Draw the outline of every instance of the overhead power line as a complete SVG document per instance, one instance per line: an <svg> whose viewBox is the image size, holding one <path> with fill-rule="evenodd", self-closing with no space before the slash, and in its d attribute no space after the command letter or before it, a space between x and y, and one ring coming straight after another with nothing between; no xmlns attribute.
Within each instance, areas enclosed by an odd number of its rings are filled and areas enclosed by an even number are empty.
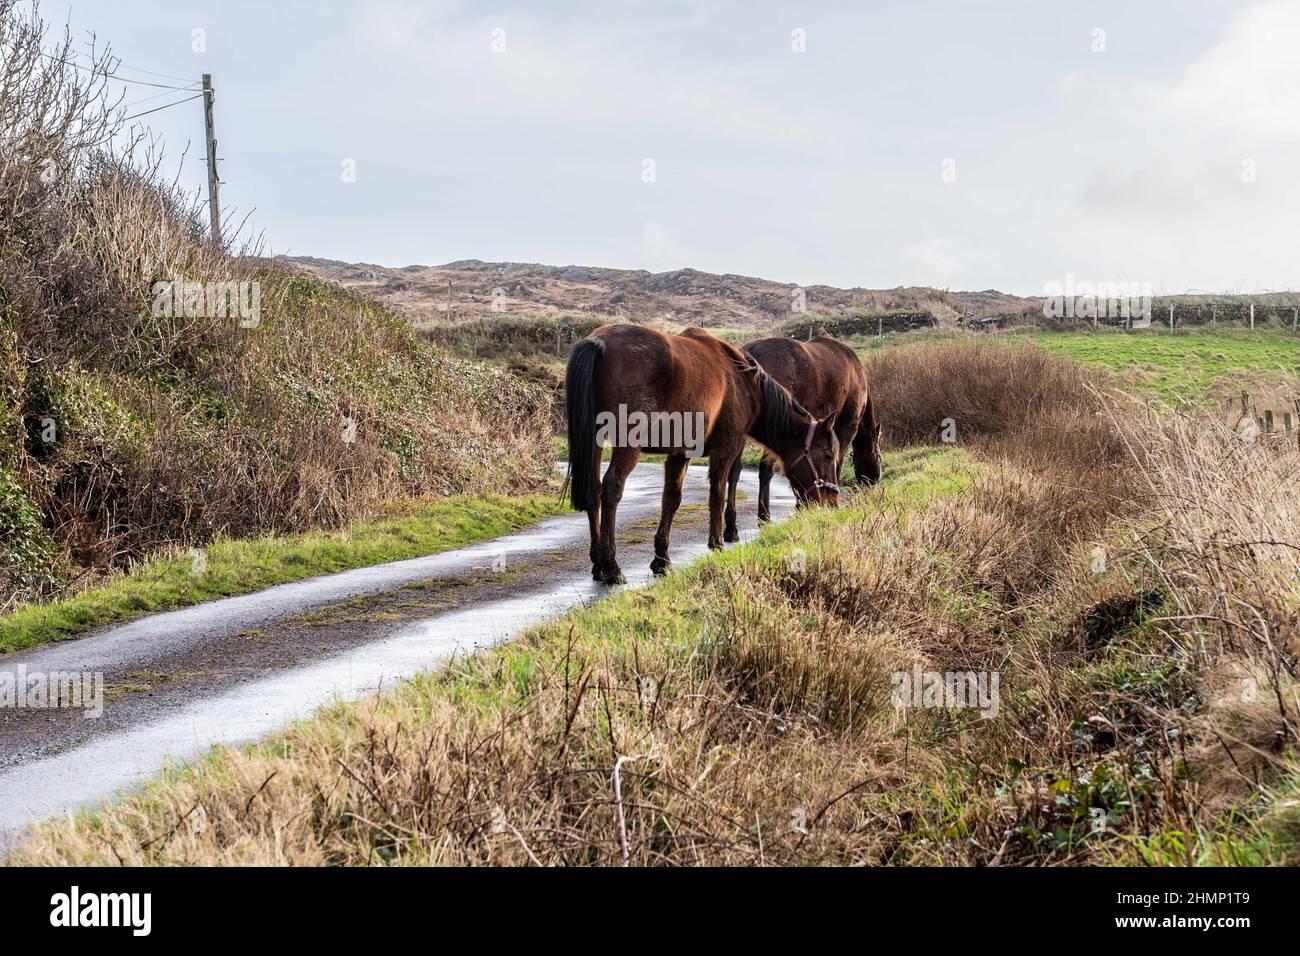
<svg viewBox="0 0 1300 956"><path fill-rule="evenodd" d="M205 95L204 91L200 91L193 96L138 113L125 117L123 121L128 121L134 119L189 102Z"/></svg>
<svg viewBox="0 0 1300 956"><path fill-rule="evenodd" d="M160 78L170 79L186 83L192 83L199 82L187 77L183 77L151 71L119 64L119 69L124 69L131 72L143 74Z"/></svg>
<svg viewBox="0 0 1300 956"><path fill-rule="evenodd" d="M97 70L72 61L60 58L47 53L40 54L54 62L70 66L76 69L91 73L99 72L111 79L125 83L171 90L185 91L185 87L181 87L141 80L120 76L115 73L108 73L102 70ZM190 80L186 81L192 85L194 81Z"/></svg>
<svg viewBox="0 0 1300 956"><path fill-rule="evenodd" d="M121 105L123 109L128 109L143 103L167 96L172 95L173 90L165 90L165 91L141 98ZM182 92L201 92L201 89L197 84L182 90Z"/></svg>

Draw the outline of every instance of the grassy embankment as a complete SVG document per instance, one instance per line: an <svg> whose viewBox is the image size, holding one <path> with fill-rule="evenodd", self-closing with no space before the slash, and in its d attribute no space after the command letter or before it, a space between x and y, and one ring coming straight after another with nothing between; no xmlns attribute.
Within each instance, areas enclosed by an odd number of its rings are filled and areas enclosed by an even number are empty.
<svg viewBox="0 0 1300 956"><path fill-rule="evenodd" d="M1276 506L1296 493L1294 448L1238 442L1202 418L1131 415L1121 399L1097 397L1079 368L1032 350L956 344L889 351L873 358L894 447L930 434L939 409L955 417L962 447L914 448L886 455L886 485L854 495L841 510L804 512L750 544L711 556L642 591L624 592L365 702L337 706L256 747L220 750L105 811L48 824L13 855L31 862L543 863L547 864L762 863L1295 863L1300 857L1294 666L1300 508ZM968 707L894 707L893 675L923 671L999 675L998 712L986 718Z"/></svg>

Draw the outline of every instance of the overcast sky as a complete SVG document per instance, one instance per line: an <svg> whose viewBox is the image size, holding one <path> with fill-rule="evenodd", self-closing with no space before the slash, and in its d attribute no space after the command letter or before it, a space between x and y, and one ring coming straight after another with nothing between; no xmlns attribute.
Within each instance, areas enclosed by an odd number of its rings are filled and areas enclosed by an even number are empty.
<svg viewBox="0 0 1300 956"><path fill-rule="evenodd" d="M1052 281L1141 281L1165 292L1274 290L1300 288L1295 237L1300 198L1300 0L1092 2L625 2L472 3L389 0L266 3L261 0L44 0L45 16L110 41L126 68L186 76L213 73L224 202L252 215L273 251L400 266L471 258L668 270L685 266L800 283L876 287L910 284L1039 294ZM204 179L201 100L144 117L176 157L190 143L184 176L197 187ZM127 101L167 91L134 85ZM345 182L345 160L355 161L355 182ZM169 103L169 93L131 111Z"/></svg>

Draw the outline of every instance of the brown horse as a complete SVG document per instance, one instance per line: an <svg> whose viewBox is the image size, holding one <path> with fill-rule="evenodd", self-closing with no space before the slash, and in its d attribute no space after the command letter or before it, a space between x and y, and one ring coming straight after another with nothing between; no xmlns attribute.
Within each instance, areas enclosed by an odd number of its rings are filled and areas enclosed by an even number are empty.
<svg viewBox="0 0 1300 956"><path fill-rule="evenodd" d="M835 503L837 491L831 481L839 454L829 424L811 417L784 388L735 347L696 327L671 335L636 325L605 325L574 346L567 365L565 384L572 507L588 513L594 578L610 585L625 581L615 558L615 522L626 479L643 452L666 454L661 518L654 542L653 572L663 574L671 565L667 554L672 520L680 504L687 466L691 457L709 457L709 548L723 547L723 515L729 471L750 437L779 459L807 501ZM600 472L604 443L612 444L611 460L602 480Z"/></svg>
<svg viewBox="0 0 1300 956"><path fill-rule="evenodd" d="M745 345L742 351L758 364L812 414L829 421L836 438L837 454L833 473L837 482L844 455L851 445L856 480L865 485L880 481L881 469L879 446L880 426L874 398L860 361L852 349L832 337L823 334L808 342L780 337L761 339ZM770 457L765 453L760 462L758 513L760 522L769 520L770 485L774 466ZM724 539L728 541L739 541L736 519L735 496L741 465L738 458L730 475ZM799 486L794 486L796 497L802 500Z"/></svg>

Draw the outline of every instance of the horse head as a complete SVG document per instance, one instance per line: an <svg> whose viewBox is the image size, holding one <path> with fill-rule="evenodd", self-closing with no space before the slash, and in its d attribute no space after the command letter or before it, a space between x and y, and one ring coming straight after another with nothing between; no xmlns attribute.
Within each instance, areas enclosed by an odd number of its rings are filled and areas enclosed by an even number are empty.
<svg viewBox="0 0 1300 956"><path fill-rule="evenodd" d="M755 365L762 407L754 436L781 460L782 470L789 481L799 504L817 504L838 505L838 483L837 464L840 460L839 442L834 430L835 412L819 420L796 402L786 389Z"/></svg>

